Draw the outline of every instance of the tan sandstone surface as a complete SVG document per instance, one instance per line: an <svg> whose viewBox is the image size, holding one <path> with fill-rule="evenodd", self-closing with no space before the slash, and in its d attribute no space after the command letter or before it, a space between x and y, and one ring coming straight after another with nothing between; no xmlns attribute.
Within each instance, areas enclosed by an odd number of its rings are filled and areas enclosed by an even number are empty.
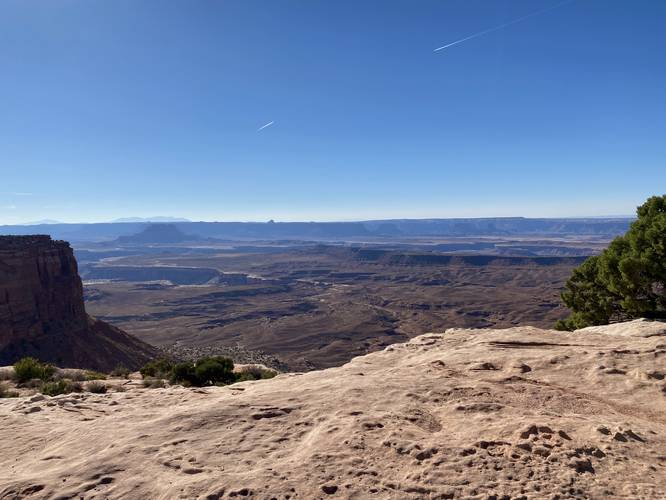
<svg viewBox="0 0 666 500"><path fill-rule="evenodd" d="M449 330L442 334L429 334L356 359L341 367L303 374L284 374L270 380L240 383L229 387L145 389L131 383L125 392L44 397L38 396L0 400L0 498L206 498L310 499L321 498L496 498L666 498L666 323L634 322L567 333L520 327L503 330Z"/></svg>

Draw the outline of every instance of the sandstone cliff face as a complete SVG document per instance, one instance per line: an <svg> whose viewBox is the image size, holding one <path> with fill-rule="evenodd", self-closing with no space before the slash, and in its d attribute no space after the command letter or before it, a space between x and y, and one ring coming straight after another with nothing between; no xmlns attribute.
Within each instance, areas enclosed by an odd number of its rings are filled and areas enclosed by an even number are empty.
<svg viewBox="0 0 666 500"><path fill-rule="evenodd" d="M33 236L0 236L0 365L11 363L23 356L29 355L64 366L109 370L121 363L133 369L155 354L152 348L118 329L88 316L85 311L82 285L73 251L67 242L54 241L48 236L37 235Z"/></svg>

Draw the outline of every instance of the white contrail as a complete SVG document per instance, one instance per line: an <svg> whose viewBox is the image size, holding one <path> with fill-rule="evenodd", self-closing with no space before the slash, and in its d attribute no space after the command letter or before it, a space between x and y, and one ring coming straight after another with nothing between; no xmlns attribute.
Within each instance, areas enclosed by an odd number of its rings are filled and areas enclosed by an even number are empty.
<svg viewBox="0 0 666 500"><path fill-rule="evenodd" d="M482 31L434 49L434 53L459 44L472 39L477 38L492 32L503 29L514 24L524 21L528 19L545 13L565 5L574 1L575 0L566 0L550 7L533 12L518 18L502 24Z"/></svg>
<svg viewBox="0 0 666 500"><path fill-rule="evenodd" d="M260 131L274 124L274 121L271 121L269 122L257 129L257 131Z"/></svg>

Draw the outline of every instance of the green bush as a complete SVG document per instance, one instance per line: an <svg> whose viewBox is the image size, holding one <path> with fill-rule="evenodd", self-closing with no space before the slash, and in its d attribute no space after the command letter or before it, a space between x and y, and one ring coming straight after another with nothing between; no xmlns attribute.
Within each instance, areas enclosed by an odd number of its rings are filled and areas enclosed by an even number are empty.
<svg viewBox="0 0 666 500"><path fill-rule="evenodd" d="M231 359L223 357L206 357L194 362L188 361L176 363L166 359L159 359L146 364L140 371L144 379L151 379L145 386L153 387L153 379L167 379L173 384L178 384L186 386L206 386L231 384L238 380L238 376L234 372L234 364ZM258 376L245 374L243 380L254 380L262 378L270 378L276 374L270 370L262 370Z"/></svg>
<svg viewBox="0 0 666 500"><path fill-rule="evenodd" d="M598 256L591 257L575 270L566 284L566 289L562 294L563 301L572 312L571 317L557 322L556 329L569 330L643 317L650 319L666 319L666 195L651 197L637 209L637 220L633 222L625 235L617 238Z"/></svg>
<svg viewBox="0 0 666 500"><path fill-rule="evenodd" d="M82 387L80 383L67 380L60 380L53 382L45 382L41 385L40 392L45 395L52 396L63 394L67 394L77 392L82 392Z"/></svg>
<svg viewBox="0 0 666 500"><path fill-rule="evenodd" d="M176 364L173 368L169 378L171 383L185 385L185 386L198 385L198 380L196 376L194 363L188 361Z"/></svg>
<svg viewBox="0 0 666 500"><path fill-rule="evenodd" d="M174 363L170 360L165 358L161 358L149 362L144 365L140 370L142 377L163 378L170 378L172 371L174 367Z"/></svg>
<svg viewBox="0 0 666 500"><path fill-rule="evenodd" d="M101 380L105 380L107 379L107 375L103 373L95 371L87 370L85 373L85 379L88 381Z"/></svg>
<svg viewBox="0 0 666 500"><path fill-rule="evenodd" d="M195 375L198 383L192 385L207 386L205 385L228 384L233 383L236 378L233 371L234 365L232 359L221 357L203 358L195 364Z"/></svg>
<svg viewBox="0 0 666 500"><path fill-rule="evenodd" d="M265 368L259 365L247 365L242 367L236 375L236 381L238 382L256 380L269 379L275 377L278 373L274 370Z"/></svg>
<svg viewBox="0 0 666 500"><path fill-rule="evenodd" d="M257 380L257 379L254 374L247 372L239 372L241 373L236 373L236 378L235 382L253 381Z"/></svg>
<svg viewBox="0 0 666 500"><path fill-rule="evenodd" d="M117 367L112 370L110 374L112 377L125 378L129 378L130 373L131 373L129 369L126 367L122 365L118 365Z"/></svg>
<svg viewBox="0 0 666 500"><path fill-rule="evenodd" d="M107 388L106 384L103 383L96 380L89 382L86 385L86 390L89 392L99 394L103 394L107 392Z"/></svg>
<svg viewBox="0 0 666 500"><path fill-rule="evenodd" d="M221 357L210 357L200 359L196 363L186 362L176 364L173 368L170 379L172 383L188 386L199 386L222 385L233 383L236 379L233 369L234 365L232 359Z"/></svg>
<svg viewBox="0 0 666 500"><path fill-rule="evenodd" d="M49 380L54 374L56 370L52 365L40 362L36 359L30 357L26 357L18 361L14 364L14 378L19 383L24 383L34 379L45 381Z"/></svg>

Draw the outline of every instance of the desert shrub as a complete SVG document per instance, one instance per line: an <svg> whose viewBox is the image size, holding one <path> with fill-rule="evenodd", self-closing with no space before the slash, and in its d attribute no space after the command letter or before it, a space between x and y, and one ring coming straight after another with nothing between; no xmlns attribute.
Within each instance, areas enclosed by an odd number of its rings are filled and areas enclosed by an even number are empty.
<svg viewBox="0 0 666 500"><path fill-rule="evenodd" d="M195 374L198 383L192 385L199 385L203 386L207 385L226 384L234 383L236 377L233 371L234 365L232 359L221 357L212 357L210 358L204 358L196 363L195 368Z"/></svg>
<svg viewBox="0 0 666 500"><path fill-rule="evenodd" d="M18 392L14 390L10 390L5 384L0 384L0 398L9 398L18 397L19 393Z"/></svg>
<svg viewBox="0 0 666 500"><path fill-rule="evenodd" d="M237 381L237 375L233 372L234 364L231 359L223 357L207 357L199 359L196 363L189 361L177 363L164 359L154 360L144 366L140 371L144 379L168 379L173 384L178 384L186 386L228 385ZM262 378L269 378L274 375L265 372L269 370L264 370L256 376L246 374L246 380L254 380ZM151 380L147 386L152 386L153 382Z"/></svg>
<svg viewBox="0 0 666 500"><path fill-rule="evenodd" d="M171 382L171 383L184 385L188 386L193 385L199 385L198 380L196 376L194 363L190 362L184 362L175 364L169 377Z"/></svg>
<svg viewBox="0 0 666 500"><path fill-rule="evenodd" d="M236 373L236 382L253 381L258 379L251 373L245 372L244 372L238 372L240 373Z"/></svg>
<svg viewBox="0 0 666 500"><path fill-rule="evenodd" d="M144 378L142 383L144 387L149 388L164 388L166 385L164 380L160 378Z"/></svg>
<svg viewBox="0 0 666 500"><path fill-rule="evenodd" d="M103 383L96 380L95 380L88 382L86 385L86 390L89 392L97 394L103 394L107 392L107 388L106 384Z"/></svg>
<svg viewBox="0 0 666 500"><path fill-rule="evenodd" d="M85 379L88 381L101 380L105 380L107 379L107 375L103 373L95 371L89 370L88 369L85 373Z"/></svg>
<svg viewBox="0 0 666 500"><path fill-rule="evenodd" d="M599 255L588 258L581 266L574 270L561 296L565 304L572 312L569 318L557 322L556 329L569 330L618 321L643 317L651 319L666 319L666 195L651 197L637 209L637 220L632 223L626 234L613 240L607 249Z"/></svg>
<svg viewBox="0 0 666 500"><path fill-rule="evenodd" d="M172 383L193 386L224 385L232 383L236 380L236 376L233 372L233 362L231 359L222 357L210 357L200 359L196 363L186 362L176 364L173 368L170 379Z"/></svg>
<svg viewBox="0 0 666 500"><path fill-rule="evenodd" d="M31 379L18 385L22 386L20 387L28 388L37 389L41 387L44 382L43 380L39 379Z"/></svg>
<svg viewBox="0 0 666 500"><path fill-rule="evenodd" d="M269 369L259 365L248 365L242 367L236 375L236 381L238 382L250 380L254 380L269 379L274 377L278 374L275 370Z"/></svg>
<svg viewBox="0 0 666 500"><path fill-rule="evenodd" d="M14 377L14 373L12 368L0 368L0 381L3 380L12 380Z"/></svg>
<svg viewBox="0 0 666 500"><path fill-rule="evenodd" d="M129 378L130 373L131 373L129 369L123 365L119 365L111 371L110 375L113 377L125 378Z"/></svg>
<svg viewBox="0 0 666 500"><path fill-rule="evenodd" d="M42 394L50 396L54 396L62 394L67 394L77 392L82 392L83 389L80 383L75 381L66 380L65 379L52 382L45 382L41 385L40 390Z"/></svg>
<svg viewBox="0 0 666 500"><path fill-rule="evenodd" d="M86 371L79 369L58 369L55 374L54 379L65 379L82 382L87 380L86 375Z"/></svg>
<svg viewBox="0 0 666 500"><path fill-rule="evenodd" d="M30 357L26 357L18 361L14 365L14 377L17 382L23 383L33 379L38 379L44 381L48 380L55 374L55 369L52 365L40 362L36 359Z"/></svg>
<svg viewBox="0 0 666 500"><path fill-rule="evenodd" d="M149 362L144 365L140 370L142 377L163 378L170 378L172 371L174 367L174 363L170 360L165 358L161 358Z"/></svg>

